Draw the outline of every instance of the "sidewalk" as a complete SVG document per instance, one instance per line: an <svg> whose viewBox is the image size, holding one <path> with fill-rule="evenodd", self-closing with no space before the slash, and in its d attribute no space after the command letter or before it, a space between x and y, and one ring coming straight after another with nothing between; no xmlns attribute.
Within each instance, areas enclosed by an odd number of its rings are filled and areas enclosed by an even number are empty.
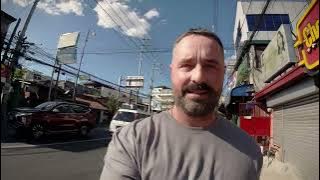
<svg viewBox="0 0 320 180"><path fill-rule="evenodd" d="M268 161L266 156L264 156L264 159L263 166L260 178L260 180L300 180L295 174L294 170L293 169L289 164L283 163L275 159L271 162L269 166L268 165Z"/></svg>

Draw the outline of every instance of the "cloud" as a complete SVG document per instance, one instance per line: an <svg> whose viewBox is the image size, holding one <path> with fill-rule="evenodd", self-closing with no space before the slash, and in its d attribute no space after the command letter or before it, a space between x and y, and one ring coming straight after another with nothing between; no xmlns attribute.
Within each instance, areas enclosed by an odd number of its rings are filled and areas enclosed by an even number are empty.
<svg viewBox="0 0 320 180"><path fill-rule="evenodd" d="M100 1L93 10L96 11L98 19L97 25L106 28L113 28L128 36L142 38L146 36L151 27L150 23L147 20L149 19L144 16L140 16L136 10L132 9L127 5L126 6L126 1L111 1L113 2L107 1ZM153 16L159 16L159 13L153 10L149 10L150 13L149 17ZM158 13L157 15L154 12Z"/></svg>
<svg viewBox="0 0 320 180"><path fill-rule="evenodd" d="M58 15L69 14L74 13L75 15L82 16L83 14L83 7L81 2L83 2L80 0L42 0L38 3L37 8L42 10L47 13L53 15ZM34 0L13 0L14 3L20 6L25 7L34 2Z"/></svg>
<svg viewBox="0 0 320 180"><path fill-rule="evenodd" d="M143 15L148 19L151 19L155 17L159 17L159 13L155 8L148 11L148 12Z"/></svg>
<svg viewBox="0 0 320 180"><path fill-rule="evenodd" d="M233 55L226 58L224 59L228 60L232 60L236 59L236 55L234 53Z"/></svg>
<svg viewBox="0 0 320 180"><path fill-rule="evenodd" d="M13 4L14 3L20 6L25 7L32 3L34 1L30 0L13 0Z"/></svg>

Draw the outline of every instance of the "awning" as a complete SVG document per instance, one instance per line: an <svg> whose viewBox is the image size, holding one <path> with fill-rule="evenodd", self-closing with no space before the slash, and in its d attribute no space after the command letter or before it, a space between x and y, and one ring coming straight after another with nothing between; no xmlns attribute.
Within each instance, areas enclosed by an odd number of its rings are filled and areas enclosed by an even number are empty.
<svg viewBox="0 0 320 180"><path fill-rule="evenodd" d="M297 66L295 67L283 76L266 86L258 92L255 95L255 100L258 101L262 99L265 99L267 95L270 95L288 86L297 81L302 79L305 75L304 68L300 66Z"/></svg>
<svg viewBox="0 0 320 180"><path fill-rule="evenodd" d="M230 94L230 98L229 102L226 102L226 109L232 114L238 114L239 112L239 103L244 103L248 101L251 101L253 97L252 94L254 92L254 88L253 84L242 84L244 85L240 85L232 89Z"/></svg>

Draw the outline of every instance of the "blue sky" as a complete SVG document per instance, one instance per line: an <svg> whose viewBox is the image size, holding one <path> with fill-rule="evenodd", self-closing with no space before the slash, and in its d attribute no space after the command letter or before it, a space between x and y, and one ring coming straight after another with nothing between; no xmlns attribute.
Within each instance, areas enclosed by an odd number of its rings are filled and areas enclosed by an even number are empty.
<svg viewBox="0 0 320 180"><path fill-rule="evenodd" d="M79 31L80 35L78 47L78 53L80 53L84 43L85 35L88 29L95 32L96 36L90 36L85 52L88 53L103 53L101 54L85 54L82 67L81 69L116 84L120 76L129 76L138 74L138 61L139 55L138 51L143 41L141 38L150 39L145 41L146 48L164 50L168 52L145 54L143 58L142 73L145 77L145 85L143 92L147 93L149 85L153 60L152 58L156 56L156 62L161 64L159 70L155 72L155 78L154 85L165 85L171 87L169 66L171 59L171 48L174 41L177 36L188 29L194 27L203 27L212 30L214 25L214 30L221 38L226 47L232 47L232 36L234 25L234 21L236 2L235 0L201 0L197 1L191 0L177 1L161 0L100 0L98 5L95 0L41 0L34 14L30 23L26 34L29 41L33 42L44 50L55 55L59 36L64 33ZM2 10L17 18L21 18L23 25L34 0L1 0ZM51 75L52 68L50 68L30 62L25 62L24 65L30 68L43 72L44 74ZM224 55L228 57L234 54L233 50L227 50ZM120 52L119 51L132 52L136 53L128 53L102 54L112 52ZM15 24L13 23L8 31L12 31ZM119 28L116 24L122 25L122 30L120 33ZM70 75L62 78L72 78ZM78 67L78 63L72 66Z"/></svg>

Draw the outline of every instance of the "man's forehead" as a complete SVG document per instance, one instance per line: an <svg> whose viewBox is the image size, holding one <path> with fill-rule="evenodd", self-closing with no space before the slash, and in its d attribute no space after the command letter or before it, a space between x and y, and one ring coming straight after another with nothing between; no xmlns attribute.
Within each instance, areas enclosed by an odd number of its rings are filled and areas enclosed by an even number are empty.
<svg viewBox="0 0 320 180"><path fill-rule="evenodd" d="M173 52L173 56L179 56L182 58L187 58L185 59L191 58L195 55L195 51L201 49L201 53L205 56L209 56L206 58L211 59L213 55L214 56L218 59L221 54L223 59L223 51L221 46L213 39L204 36L198 35L190 35L185 37L180 41L180 42L175 45Z"/></svg>
<svg viewBox="0 0 320 180"><path fill-rule="evenodd" d="M180 40L179 42L175 44L174 49L176 49L180 47L184 47L195 46L203 46L212 47L214 51L215 50L219 50L222 51L222 48L217 41L211 38L201 35L189 35Z"/></svg>

